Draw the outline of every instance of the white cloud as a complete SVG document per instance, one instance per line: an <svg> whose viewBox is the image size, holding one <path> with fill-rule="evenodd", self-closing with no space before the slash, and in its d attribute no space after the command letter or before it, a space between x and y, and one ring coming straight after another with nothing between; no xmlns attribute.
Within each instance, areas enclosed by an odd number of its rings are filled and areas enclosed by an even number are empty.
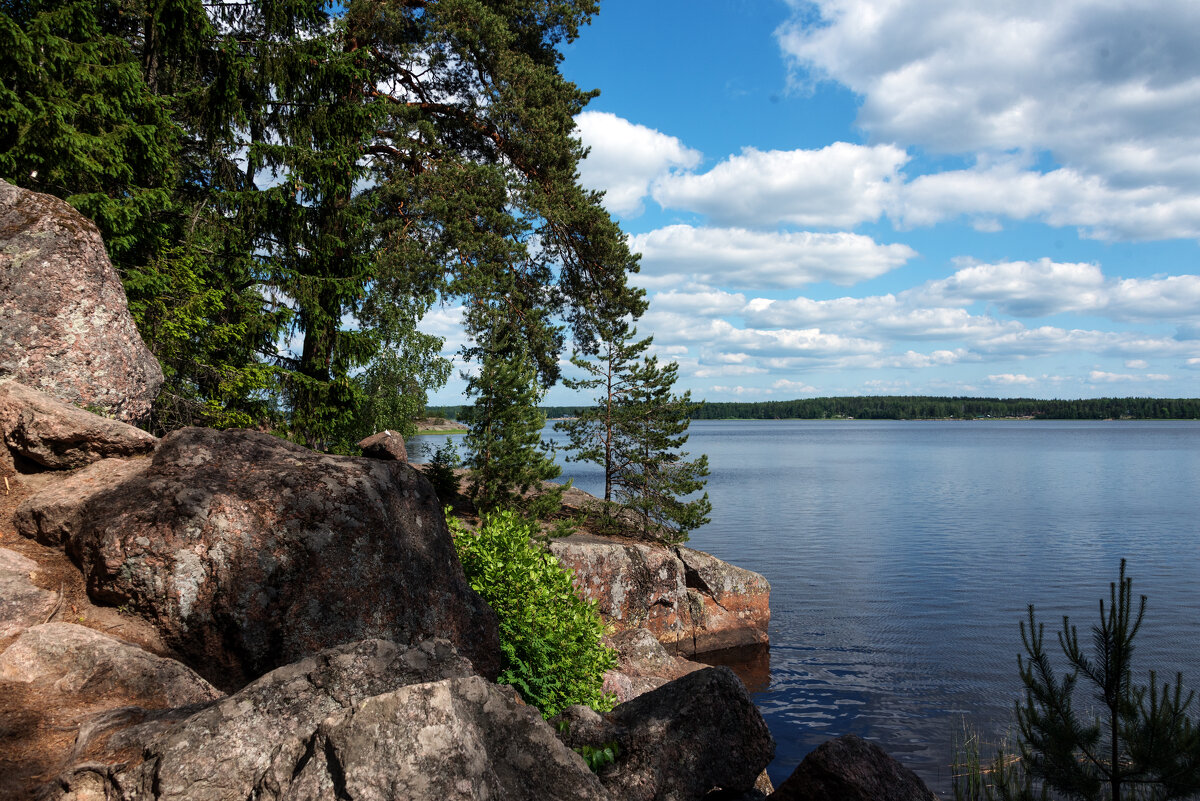
<svg viewBox="0 0 1200 801"><path fill-rule="evenodd" d="M1195 48L1195 31L1200 29L1200 6L1191 0L1156 0L1152 4L1063 0L1055 2L950 3L939 0L794 0L797 17L777 33L781 47L797 68L838 81L863 97L858 122L879 140L902 142L944 152L1050 151L1061 164L1105 176L1116 184L1193 184L1200 176L1200 48Z"/></svg>
<svg viewBox="0 0 1200 801"><path fill-rule="evenodd" d="M1035 317L1070 312L1100 315L1123 321L1159 321L1164 319L1181 320L1200 318L1200 275L1161 276L1144 279L1112 279L1104 276L1099 265L1086 263L1060 263L1044 258L1036 262L1007 262L979 264L969 262L948 278L931 282L910 292L924 303L966 305L978 302L990 304L1003 313L1021 317Z"/></svg>
<svg viewBox="0 0 1200 801"><path fill-rule="evenodd" d="M1135 375L1129 374L1120 374L1096 370L1092 370L1089 374L1089 381L1093 383L1124 383L1146 381L1166 381L1171 379L1168 375L1158 374Z"/></svg>
<svg viewBox="0 0 1200 801"><path fill-rule="evenodd" d="M1095 310L1105 305L1104 293L1105 279L1098 265L1083 263L1057 263L1044 258L1036 262L1006 262L994 264L968 264L948 278L927 284L920 292L925 297L950 304L968 304L981 301L993 304L1007 314L1024 317L1049 315L1067 311Z"/></svg>
<svg viewBox="0 0 1200 801"><path fill-rule="evenodd" d="M818 393L818 389L804 382L785 379L780 379L773 382L771 386L773 390L809 394Z"/></svg>
<svg viewBox="0 0 1200 801"><path fill-rule="evenodd" d="M673 173L657 179L651 189L652 198L665 208L685 209L701 213L718 225L761 227L783 223L807 227L851 227L862 222L878 219L892 200L901 177L899 171L909 158L902 149L887 144L873 147L837 142L819 150L762 151L749 147L704 173Z"/></svg>
<svg viewBox="0 0 1200 801"><path fill-rule="evenodd" d="M582 143L591 150L579 166L582 186L605 192L604 205L610 212L627 216L636 216L643 211L643 199L648 193L651 182L672 168L691 168L699 164L701 157L699 152L683 145L679 139L644 126L632 123L611 113L587 110L575 118Z"/></svg>
<svg viewBox="0 0 1200 801"><path fill-rule="evenodd" d="M987 380L991 383L1004 386L1025 385L1036 383L1035 379L1023 374L998 374L987 376Z"/></svg>
<svg viewBox="0 0 1200 801"><path fill-rule="evenodd" d="M1115 187L1102 177L1086 174L1071 168L1062 168L1043 173L1031 170L1012 160L965 169L921 175L898 189L888 211L890 218L904 226L927 226L962 216L1041 221L1056 227L1077 227L1084 236L1106 240L1120 239L1139 240L1200 237L1200 198L1191 187L1183 189L1161 184Z"/></svg>
<svg viewBox="0 0 1200 801"><path fill-rule="evenodd" d="M770 287L793 288L821 281L847 285L876 277L900 266L917 254L904 244L881 244L866 236L851 233L761 232L737 228L714 228L673 225L630 237L631 249L642 254L642 283L649 285L677 285L680 275L699 283L754 289Z"/></svg>
<svg viewBox="0 0 1200 801"><path fill-rule="evenodd" d="M1125 360L1124 366L1128 369L1146 369L1149 365L1145 360L1139 359Z"/></svg>

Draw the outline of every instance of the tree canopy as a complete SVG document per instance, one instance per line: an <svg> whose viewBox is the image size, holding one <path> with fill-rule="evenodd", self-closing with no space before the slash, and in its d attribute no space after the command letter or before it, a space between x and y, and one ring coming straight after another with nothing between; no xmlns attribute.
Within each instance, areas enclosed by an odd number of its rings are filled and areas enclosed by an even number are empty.
<svg viewBox="0 0 1200 801"><path fill-rule="evenodd" d="M395 395L419 398L449 375L438 340L418 330L421 317L436 303L462 304L468 328L483 338L499 318L521 338L543 387L558 379L557 358L567 338L590 343L596 317L640 310L641 298L625 284L637 263L596 194L579 187L576 168L583 152L572 122L591 97L559 74L560 46L574 38L597 10L589 0L373 0L260 0L208 5L198 0L3 0L4 113L0 117L0 176L66 198L100 223L149 343L167 366L169 395L197 409L240 409L239 425L272 412L291 436L320 448L344 444L394 414L412 410Z"/></svg>

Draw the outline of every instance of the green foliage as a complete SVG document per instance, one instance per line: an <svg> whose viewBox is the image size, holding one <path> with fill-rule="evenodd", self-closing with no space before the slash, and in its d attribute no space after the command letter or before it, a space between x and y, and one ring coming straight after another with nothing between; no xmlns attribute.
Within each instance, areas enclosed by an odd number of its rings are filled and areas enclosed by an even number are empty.
<svg viewBox="0 0 1200 801"><path fill-rule="evenodd" d="M606 766L614 763L620 754L620 750L616 741L612 741L598 746L584 745L575 749L583 758L585 762L593 773L598 773Z"/></svg>
<svg viewBox="0 0 1200 801"><path fill-rule="evenodd" d="M140 60L126 37L127 18L140 19L152 9L142 9L132 2L81 0L3 0L0 9L0 177L25 188L58 196L96 222L119 272L150 261L171 235L172 191L178 174L177 157L181 130L170 117L168 101L154 93L145 80Z"/></svg>
<svg viewBox="0 0 1200 801"><path fill-rule="evenodd" d="M572 418L556 423L556 429L566 434L570 453L567 461L586 461L602 466L605 476L604 509L611 509L613 481L623 470L624 465L617 462L617 447L623 424L628 422L635 369L638 360L652 343L651 337L635 342L636 331L623 321L615 323L602 323L599 329L600 338L595 359L587 359L578 351L571 356L571 363L585 373L583 378L563 380L568 389L596 392L596 405L579 410Z"/></svg>
<svg viewBox="0 0 1200 801"><path fill-rule="evenodd" d="M447 437L441 446L435 449L428 463L424 472L425 477L430 481L439 499L448 503L458 493L459 485L459 477L454 473L461 461L451 437Z"/></svg>
<svg viewBox="0 0 1200 801"><path fill-rule="evenodd" d="M597 11L595 0L447 0L398 4L381 0L203 3L197 0L0 0L0 177L65 198L99 223L152 349L164 363L168 381L156 426L275 424L289 437L319 448L341 449L377 428L400 429L449 374L439 343L416 328L435 302L462 302L481 336L492 308L518 325L543 386L553 382L567 329L580 341L590 335L594 308L634 309L639 301L625 279L637 267L616 224L575 177L583 152L573 121L592 96L561 77L559 51Z"/></svg>
<svg viewBox="0 0 1200 801"><path fill-rule="evenodd" d="M994 772L992 784L981 786L987 799L1033 799L1037 787L1042 797L1057 796L1083 800L1127 798L1164 800L1200 794L1200 726L1187 714L1195 695L1184 691L1181 674L1177 674L1174 683L1160 682L1152 669L1145 685L1133 682L1133 642L1145 616L1146 597L1142 595L1135 613L1133 605L1132 580L1125 576L1125 560L1121 561L1118 581L1111 583L1109 602L1100 601L1100 623L1092 627L1091 654L1080 645L1077 630L1065 615L1057 640L1070 669L1061 676L1056 672L1044 647L1044 625L1037 622L1032 604L1020 628L1025 654L1018 659L1025 697L1016 707L1019 762L1008 762L1005 772ZM1080 679L1098 705L1081 713L1075 706Z"/></svg>
<svg viewBox="0 0 1200 801"><path fill-rule="evenodd" d="M555 557L535 542L536 526L505 510L485 516L478 531L467 531L455 518L448 519L467 579L499 617L502 654L501 682L513 685L529 703L535 706L548 718L570 705L583 704L600 711L611 708L612 699L602 692L603 674L616 665L616 654L599 641L606 629L593 603L585 602L574 593L570 571L562 569Z"/></svg>

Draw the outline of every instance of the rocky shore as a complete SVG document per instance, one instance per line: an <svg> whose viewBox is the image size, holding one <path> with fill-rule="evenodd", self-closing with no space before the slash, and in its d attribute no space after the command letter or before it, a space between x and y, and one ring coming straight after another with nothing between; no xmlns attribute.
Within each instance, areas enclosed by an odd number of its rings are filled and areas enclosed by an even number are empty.
<svg viewBox="0 0 1200 801"><path fill-rule="evenodd" d="M763 578L696 551L578 536L550 546L611 623L621 664L605 680L622 702L604 716L578 706L549 723L507 687L494 683L500 661L496 617L465 582L438 500L426 479L386 442L364 458L323 455L259 432L182 429L157 440L136 427L161 381L124 308L124 297L98 288L117 282L93 227L62 202L0 184L0 318L5 354L0 379L0 798L27 799L729 799L766 797L763 774L775 744L743 685L728 668L702 666L685 658L730 645L766 645L770 590ZM878 749L851 738L806 761L771 798L927 798L928 790ZM580 752L614 744L616 759L593 773Z"/></svg>

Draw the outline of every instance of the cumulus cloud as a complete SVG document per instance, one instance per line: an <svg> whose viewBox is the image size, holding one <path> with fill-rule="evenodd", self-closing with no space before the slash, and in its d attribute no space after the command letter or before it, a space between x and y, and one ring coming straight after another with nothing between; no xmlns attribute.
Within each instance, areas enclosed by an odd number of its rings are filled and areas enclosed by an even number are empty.
<svg viewBox="0 0 1200 801"><path fill-rule="evenodd" d="M735 228L715 228L673 225L630 237L631 249L642 254L642 282L650 285L678 282L680 275L694 282L749 288L793 288L821 281L847 285L879 276L906 263L917 253L904 244L881 244L866 236L852 233L764 232Z"/></svg>
<svg viewBox="0 0 1200 801"><path fill-rule="evenodd" d="M700 152L687 147L677 138L629 121L608 112L584 111L575 119L581 141L591 150L579 166L582 186L605 192L604 205L611 213L634 217L643 211L643 199L648 193L651 182L673 168L692 168L700 163Z"/></svg>
<svg viewBox="0 0 1200 801"><path fill-rule="evenodd" d="M819 392L816 388L804 382L785 379L779 379L772 383L771 388L776 391L782 391L806 394L813 394Z"/></svg>
<svg viewBox="0 0 1200 801"><path fill-rule="evenodd" d="M1108 240L1142 240L1200 237L1200 197L1189 187L1188 191L1159 184L1116 187L1100 176L1086 174L1070 167L1044 172L1030 170L1018 162L1008 161L1000 163L922 175L898 188L887 214L902 226L927 226L961 217L984 218L983 227L1000 224L994 217L1040 221L1056 227L1075 227L1086 237Z"/></svg>
<svg viewBox="0 0 1200 801"><path fill-rule="evenodd" d="M987 303L1003 313L1020 317L1035 317L1070 312L1100 315L1123 321L1150 321L1200 318L1200 275L1163 276L1144 279L1117 279L1105 277L1099 265L1087 263L1060 263L1044 258L1035 262L1005 262L981 264L964 261L965 266L946 279L932 282L910 293L923 302L956 305Z"/></svg>
<svg viewBox="0 0 1200 801"><path fill-rule="evenodd" d="M968 264L948 278L929 283L921 292L926 298L949 304L968 304L981 301L993 304L1007 314L1024 317L1049 315L1067 311L1093 310L1105 305L1104 289L1106 280L1098 264L1082 263L1058 263L1044 258L1036 262L1007 262L992 264Z"/></svg>
<svg viewBox="0 0 1200 801"><path fill-rule="evenodd" d="M1171 379L1168 375L1158 374L1148 374L1142 375L1122 374L1107 372L1098 370L1094 370L1089 373L1089 381L1093 383L1124 383L1146 381L1166 381Z"/></svg>
<svg viewBox="0 0 1200 801"><path fill-rule="evenodd" d="M1200 176L1200 54L1193 37L1200 24L1200 6L1190 0L1157 0L1151 10L1142 4L1060 0L1054 3L947 3L940 0L793 0L797 16L777 32L780 46L799 71L840 82L863 97L857 122L879 140L902 142L944 152L1051 151L1060 163L1107 177L1117 184L1192 185Z"/></svg>
<svg viewBox="0 0 1200 801"><path fill-rule="evenodd" d="M1022 385L1027 385L1036 383L1035 379L1023 374L996 374L987 376L987 380L993 384L1005 386Z"/></svg>
<svg viewBox="0 0 1200 801"><path fill-rule="evenodd" d="M658 178L650 189L653 199L665 208L687 209L705 215L717 225L759 227L783 223L797 226L850 228L859 223L878 219L890 203L901 180L900 169L909 159L903 149L891 145L867 146L838 142L818 150L761 151L750 147L703 173L677 172Z"/></svg>

